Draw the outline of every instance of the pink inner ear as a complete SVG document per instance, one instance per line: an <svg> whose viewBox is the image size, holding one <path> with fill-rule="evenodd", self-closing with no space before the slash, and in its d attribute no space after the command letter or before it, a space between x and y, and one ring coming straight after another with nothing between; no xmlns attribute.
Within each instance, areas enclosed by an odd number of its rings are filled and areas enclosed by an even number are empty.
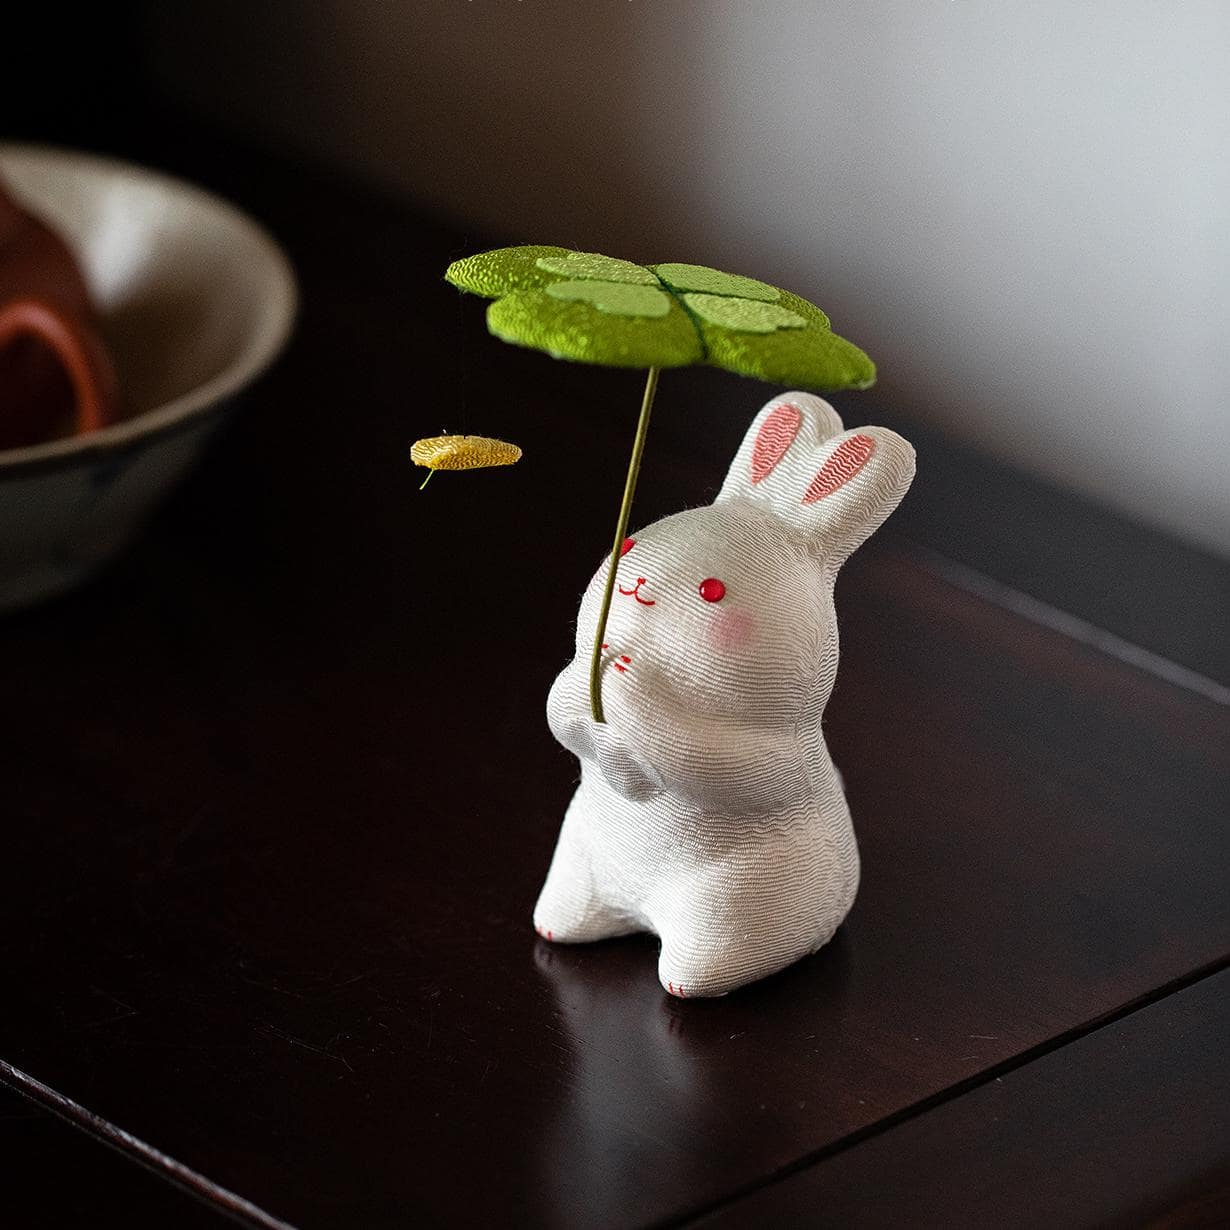
<svg viewBox="0 0 1230 1230"><path fill-rule="evenodd" d="M858 434L844 440L833 452L813 479L802 500L802 504L810 504L829 496L853 478L867 463L874 451L875 443L874 438Z"/></svg>
<svg viewBox="0 0 1230 1230"><path fill-rule="evenodd" d="M801 410L788 403L781 403L772 410L761 425L754 443L751 466L753 484L759 483L771 473L788 451L797 436L802 420Z"/></svg>

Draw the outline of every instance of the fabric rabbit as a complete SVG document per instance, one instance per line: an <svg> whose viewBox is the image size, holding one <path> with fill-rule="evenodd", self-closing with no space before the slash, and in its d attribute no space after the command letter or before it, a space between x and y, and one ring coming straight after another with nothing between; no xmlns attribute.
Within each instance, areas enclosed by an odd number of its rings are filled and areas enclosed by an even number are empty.
<svg viewBox="0 0 1230 1230"><path fill-rule="evenodd" d="M779 970L828 942L853 903L859 880L858 852L842 786L820 729L839 660L833 589L839 566L896 508L914 477L914 450L901 436L878 426L845 431L836 410L814 395L792 392L772 399L752 422L714 504L666 517L624 541L602 662L605 724L592 721L588 688L589 661L608 564L601 565L580 603L575 657L553 683L546 708L551 731L581 761L581 781L565 816L552 863L534 913L535 928L547 940L571 944L649 930L662 939L658 978L670 995L717 996Z"/></svg>

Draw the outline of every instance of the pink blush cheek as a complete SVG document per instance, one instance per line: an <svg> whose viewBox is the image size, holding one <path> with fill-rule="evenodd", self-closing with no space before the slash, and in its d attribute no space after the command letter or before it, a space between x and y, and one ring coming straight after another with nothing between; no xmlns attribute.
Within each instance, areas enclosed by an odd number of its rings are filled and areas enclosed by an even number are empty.
<svg viewBox="0 0 1230 1230"><path fill-rule="evenodd" d="M745 612L734 610L718 613L710 627L708 636L711 647L720 653L730 653L745 649L752 644L755 638L756 622L753 616Z"/></svg>

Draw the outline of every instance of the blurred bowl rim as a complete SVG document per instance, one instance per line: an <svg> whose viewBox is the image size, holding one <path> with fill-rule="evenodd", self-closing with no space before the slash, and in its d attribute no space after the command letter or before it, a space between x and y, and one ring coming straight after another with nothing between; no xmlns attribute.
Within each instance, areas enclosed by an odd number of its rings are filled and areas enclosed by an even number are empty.
<svg viewBox="0 0 1230 1230"><path fill-rule="evenodd" d="M228 199L184 179L115 157L48 144L0 141L0 174L8 157L35 158L123 173L127 178L172 190L217 211L251 236L271 260L270 301L274 311L268 328L249 352L192 389L154 408L89 433L0 451L0 479L17 470L56 468L125 447L198 424L208 411L222 411L229 399L258 378L271 365L285 347L299 314L300 296L293 266L270 230Z"/></svg>

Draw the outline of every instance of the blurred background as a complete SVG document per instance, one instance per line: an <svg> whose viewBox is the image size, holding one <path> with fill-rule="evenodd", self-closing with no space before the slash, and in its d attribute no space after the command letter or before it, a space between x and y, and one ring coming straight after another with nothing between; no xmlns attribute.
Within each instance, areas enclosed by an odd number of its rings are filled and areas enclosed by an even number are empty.
<svg viewBox="0 0 1230 1230"><path fill-rule="evenodd" d="M752 273L814 299L879 362L881 398L1023 468L1220 553L1230 553L1230 348L1223 342L1229 295L1230 6L1218 0L995 0L810 0L592 3L347 0L209 0L188 5L140 5L135 16L158 87L183 104L235 128L332 164L498 237L607 251L641 261L684 260Z"/></svg>
<svg viewBox="0 0 1230 1230"><path fill-rule="evenodd" d="M65 131L56 121L127 99L138 118L151 97L255 143L329 167L471 228L482 240L555 243L648 261L679 259L751 273L815 299L880 364L879 402L1036 475L1219 554L1230 554L1230 418L1222 407L1230 369L1222 334L1227 313L1230 7L1217 0L1095 2L948 0L625 3L339 0L205 0L169 6L130 0L84 18L70 48L59 15L35 16L37 54L57 67L53 94L8 83L19 134Z"/></svg>

